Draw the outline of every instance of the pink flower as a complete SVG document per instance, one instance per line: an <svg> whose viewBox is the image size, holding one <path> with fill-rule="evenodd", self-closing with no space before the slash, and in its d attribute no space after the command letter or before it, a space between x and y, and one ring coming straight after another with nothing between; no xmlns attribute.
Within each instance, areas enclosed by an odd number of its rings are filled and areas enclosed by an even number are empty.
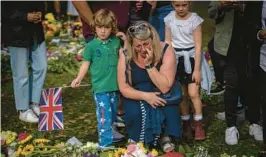
<svg viewBox="0 0 266 157"><path fill-rule="evenodd" d="M19 141L23 140L28 136L26 132L22 132L24 133L21 133L18 135L18 139Z"/></svg>
<svg viewBox="0 0 266 157"><path fill-rule="evenodd" d="M136 144L130 144L129 146L128 144L127 150L128 154L130 154L134 152L134 150L135 152L137 148Z"/></svg>
<svg viewBox="0 0 266 157"><path fill-rule="evenodd" d="M76 55L76 59L79 61L83 60L82 59L82 56L78 55L77 57Z"/></svg>

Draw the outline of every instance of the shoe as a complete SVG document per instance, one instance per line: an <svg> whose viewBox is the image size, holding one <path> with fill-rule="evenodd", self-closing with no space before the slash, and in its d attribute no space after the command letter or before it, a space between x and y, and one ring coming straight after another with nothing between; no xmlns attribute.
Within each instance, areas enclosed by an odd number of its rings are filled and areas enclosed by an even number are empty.
<svg viewBox="0 0 266 157"><path fill-rule="evenodd" d="M238 144L239 134L239 133L236 127L234 125L233 127L227 128L225 132L225 140L226 144L230 145L234 145Z"/></svg>
<svg viewBox="0 0 266 157"><path fill-rule="evenodd" d="M261 126L257 124L253 124L249 126L249 133L252 137L253 136L256 141L263 141L263 130Z"/></svg>
<svg viewBox="0 0 266 157"><path fill-rule="evenodd" d="M123 140L124 136L125 135L123 135L116 130L114 126L112 129L113 139L113 143L119 142Z"/></svg>
<svg viewBox="0 0 266 157"><path fill-rule="evenodd" d="M220 84L216 86L216 88L211 90L210 95L220 95L224 93L225 89L224 85L222 84Z"/></svg>
<svg viewBox="0 0 266 157"><path fill-rule="evenodd" d="M39 104L35 103L32 103L30 106L30 107L35 114L39 117L40 113L40 108Z"/></svg>
<svg viewBox="0 0 266 157"><path fill-rule="evenodd" d="M198 141L204 140L206 138L205 135L205 131L203 127L203 123L202 120L198 120L197 122L195 119L195 138L194 139Z"/></svg>
<svg viewBox="0 0 266 157"><path fill-rule="evenodd" d="M225 112L218 112L216 116L217 118L221 120L225 120Z"/></svg>
<svg viewBox="0 0 266 157"><path fill-rule="evenodd" d="M183 136L185 140L189 140L193 139L193 136L191 126L190 120L183 120L182 123L183 123L182 128L183 126Z"/></svg>
<svg viewBox="0 0 266 157"><path fill-rule="evenodd" d="M34 123L38 123L39 119L34 113L31 109L29 109L23 112L21 110L19 117L20 120L27 122Z"/></svg>
<svg viewBox="0 0 266 157"><path fill-rule="evenodd" d="M173 143L172 142L169 136L163 136L165 137L161 137L159 140L159 143L162 149L165 153L172 152L175 148L175 144Z"/></svg>
<svg viewBox="0 0 266 157"><path fill-rule="evenodd" d="M125 127L125 124L123 119L122 116L118 116L117 114L117 119L114 123L115 126L121 128L121 127Z"/></svg>

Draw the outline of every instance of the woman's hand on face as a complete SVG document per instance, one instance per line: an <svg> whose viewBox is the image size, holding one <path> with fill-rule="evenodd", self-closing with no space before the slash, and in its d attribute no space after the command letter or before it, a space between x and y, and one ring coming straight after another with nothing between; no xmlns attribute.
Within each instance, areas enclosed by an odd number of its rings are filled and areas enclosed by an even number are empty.
<svg viewBox="0 0 266 157"><path fill-rule="evenodd" d="M145 65L149 65L152 64L153 58L154 53L153 55L153 49L152 48L148 49L150 48L146 48L146 53L147 51L146 56L146 57L144 61Z"/></svg>
<svg viewBox="0 0 266 157"><path fill-rule="evenodd" d="M199 85L201 81L201 74L200 70L194 70L193 74L192 75L192 81L195 81L196 84Z"/></svg>
<svg viewBox="0 0 266 157"><path fill-rule="evenodd" d="M144 100L150 105L154 108L161 107L159 106L164 106L166 105L166 101L158 96L159 95L161 94L158 92L148 92L150 93L145 93Z"/></svg>

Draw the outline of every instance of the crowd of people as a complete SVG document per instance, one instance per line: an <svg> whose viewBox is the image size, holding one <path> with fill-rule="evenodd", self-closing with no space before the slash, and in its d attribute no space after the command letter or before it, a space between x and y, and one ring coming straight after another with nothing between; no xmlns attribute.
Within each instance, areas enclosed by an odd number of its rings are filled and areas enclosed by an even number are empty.
<svg viewBox="0 0 266 157"><path fill-rule="evenodd" d="M237 145L240 137L236 124L237 115L236 115L239 96L246 106L247 114L246 118L249 122L249 133L256 141L262 141L266 144L266 7L266 1L245 1L211 1L208 8L208 16L215 20L215 35L208 45L208 49L213 63L216 83L216 89L211 89L214 79L211 71L202 52L202 24L204 20L196 13L191 11L192 2L187 1L74 1L72 3L80 17L82 23L84 37L87 43L83 56L83 62L77 76L70 85L74 88L78 87L89 70L97 113L99 144L103 149L111 146L113 142L121 140L124 136L118 132L115 125L119 118L117 114L123 113L128 142L143 142L151 147L159 147L165 152L172 151L181 138L192 139L200 141L206 139L206 133L204 127L202 109L203 104L200 95L200 89L206 90L207 94L220 93L224 92L224 107L227 127L225 131L225 142L229 145ZM41 23L45 10L44 2L15 2L7 1L2 3L2 43L7 46L11 56L11 60L16 108L19 112L19 120L36 123L40 114L39 103L42 88L45 80L47 65L45 40ZM181 86L183 94L181 104L168 104L161 95L169 92L177 80ZM190 111L189 103L190 99L193 105L192 111ZM31 62L31 72L28 71L28 62ZM260 124L262 114L262 127Z"/></svg>

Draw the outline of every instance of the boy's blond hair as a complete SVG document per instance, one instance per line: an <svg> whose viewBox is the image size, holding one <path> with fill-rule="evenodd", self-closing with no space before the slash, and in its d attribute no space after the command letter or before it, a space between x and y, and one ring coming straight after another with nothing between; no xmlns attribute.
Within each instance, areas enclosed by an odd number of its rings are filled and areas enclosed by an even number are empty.
<svg viewBox="0 0 266 157"><path fill-rule="evenodd" d="M97 11L93 16L93 21L91 23L93 33L96 34L96 27L101 27L112 28L112 33L115 34L118 32L117 24L117 20L115 14L111 11L107 9L101 9Z"/></svg>

